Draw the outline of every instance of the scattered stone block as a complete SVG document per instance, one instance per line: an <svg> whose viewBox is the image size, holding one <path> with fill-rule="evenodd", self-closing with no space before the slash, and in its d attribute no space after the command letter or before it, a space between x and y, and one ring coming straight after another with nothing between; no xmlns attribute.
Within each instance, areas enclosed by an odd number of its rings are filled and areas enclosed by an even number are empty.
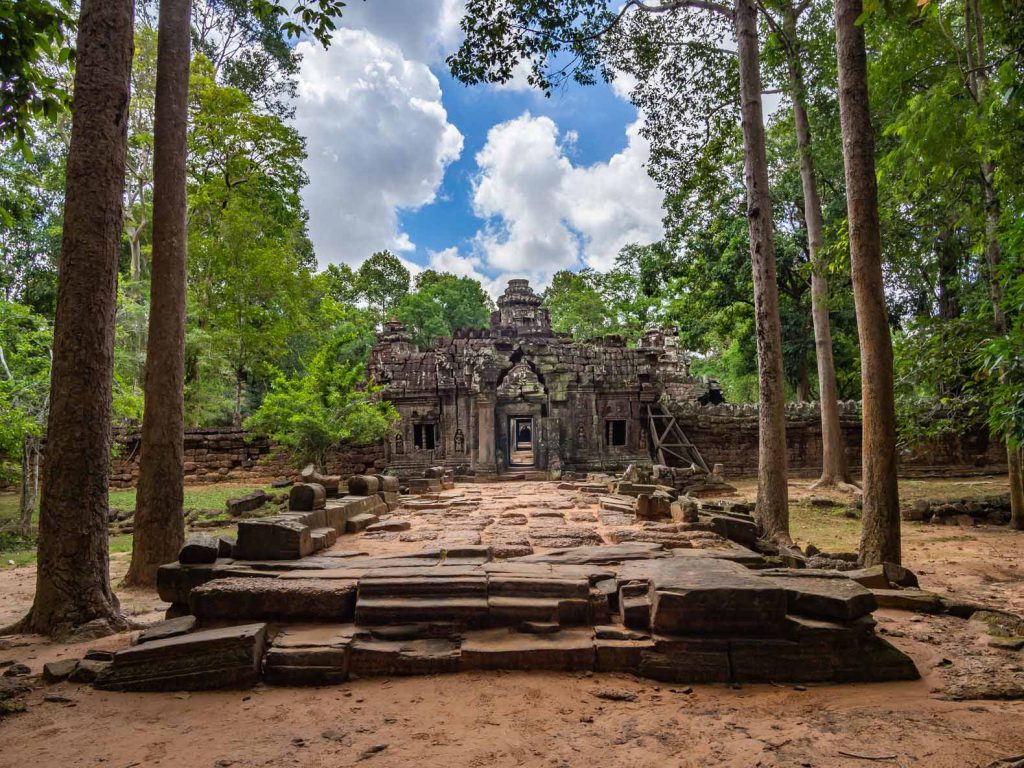
<svg viewBox="0 0 1024 768"><path fill-rule="evenodd" d="M640 667L643 654L654 651L655 642L649 638L645 639L618 639L598 637L595 641L595 670L599 672L621 672L636 673Z"/></svg>
<svg viewBox="0 0 1024 768"><path fill-rule="evenodd" d="M217 538L218 558L229 558L233 557L235 538L230 536L222 535Z"/></svg>
<svg viewBox="0 0 1024 768"><path fill-rule="evenodd" d="M92 659L82 659L78 663L67 679L72 682L89 684L97 682L100 677L105 674L111 666L112 662Z"/></svg>
<svg viewBox="0 0 1024 768"><path fill-rule="evenodd" d="M164 620L153 625L142 631L135 641L137 644L181 636L194 630L197 623L196 617L192 615L187 615L176 618Z"/></svg>
<svg viewBox="0 0 1024 768"><path fill-rule="evenodd" d="M355 533L363 530L378 522L378 516L374 514L365 512L353 515L346 521L345 530L348 533Z"/></svg>
<svg viewBox="0 0 1024 768"><path fill-rule="evenodd" d="M264 490L257 490L239 497L230 498L226 500L225 505L228 513L233 517L237 517L246 512L252 511L257 509L264 505L269 499Z"/></svg>
<svg viewBox="0 0 1024 768"><path fill-rule="evenodd" d="M314 551L310 526L296 520L283 517L273 517L251 520L241 520L238 525L238 539L234 549L236 558L243 560L279 560L296 559L307 556ZM303 486L295 486L294 490Z"/></svg>
<svg viewBox="0 0 1024 768"><path fill-rule="evenodd" d="M133 646L116 652L112 663L98 674L95 683L97 687L107 690L142 691L202 690L249 687L258 681L266 637L266 625L261 623L201 631Z"/></svg>
<svg viewBox="0 0 1024 768"><path fill-rule="evenodd" d="M365 529L367 533L388 532L398 532L412 529L410 520L394 519L374 523L370 525Z"/></svg>
<svg viewBox="0 0 1024 768"><path fill-rule="evenodd" d="M872 589L871 591L877 602L878 607L909 611L920 613L941 613L944 609L942 600L938 594L917 589Z"/></svg>
<svg viewBox="0 0 1024 768"><path fill-rule="evenodd" d="M869 590L840 573L825 571L789 571L772 570L759 572L760 576L785 589L789 613L820 619L844 622L850 622L869 614L876 608L875 598Z"/></svg>
<svg viewBox="0 0 1024 768"><path fill-rule="evenodd" d="M356 475L349 478L348 483L348 491L349 495L358 496L369 496L376 495L381 488L379 480L377 476L369 475Z"/></svg>
<svg viewBox="0 0 1024 768"><path fill-rule="evenodd" d="M44 681L48 683L55 683L60 682L66 679L73 673L79 662L79 659L64 659L44 664L42 676Z"/></svg>
<svg viewBox="0 0 1024 768"><path fill-rule="evenodd" d="M218 559L220 547L218 541L215 537L201 535L191 535L186 541L179 552L178 561L183 564L189 565L198 564L212 564Z"/></svg>

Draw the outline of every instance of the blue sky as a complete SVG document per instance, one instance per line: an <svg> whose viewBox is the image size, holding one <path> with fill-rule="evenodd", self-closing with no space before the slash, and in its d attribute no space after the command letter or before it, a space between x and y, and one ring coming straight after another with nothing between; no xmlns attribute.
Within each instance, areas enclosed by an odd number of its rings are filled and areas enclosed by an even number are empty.
<svg viewBox="0 0 1024 768"><path fill-rule="evenodd" d="M649 150L638 129L637 116L622 87L572 85L548 98L527 88L521 76L506 87L464 86L450 77L443 58L458 46L462 0L377 0L351 6L327 51L305 41L298 46L303 56L295 125L307 137L309 185L303 194L310 213L310 233L321 265L340 262L357 265L375 250L390 248L413 268L431 267L479 278L492 293L499 292L510 277L526 277L542 288L557 269L609 268L619 248L633 242L652 242L661 236L661 196L644 169Z"/></svg>

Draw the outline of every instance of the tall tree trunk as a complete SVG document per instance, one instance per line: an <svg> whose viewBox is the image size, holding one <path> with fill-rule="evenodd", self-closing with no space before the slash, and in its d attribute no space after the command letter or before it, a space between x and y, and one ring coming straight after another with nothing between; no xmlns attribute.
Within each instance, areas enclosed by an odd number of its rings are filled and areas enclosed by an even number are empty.
<svg viewBox="0 0 1024 768"><path fill-rule="evenodd" d="M186 305L187 207L185 176L190 52L190 20L191 0L161 0L159 14L154 134L154 174L153 249L151 263L151 302L146 363L145 399L132 557L124 583L135 586L154 586L158 566L175 560L184 541L183 499L184 455L184 361Z"/></svg>
<svg viewBox="0 0 1024 768"><path fill-rule="evenodd" d="M873 134L870 118L865 41L862 27L856 23L862 12L862 0L835 0L839 95L847 200L852 279L861 354L863 415L863 506L860 558L865 566L887 561L900 563L901 554L892 345L886 309L881 258L881 244Z"/></svg>
<svg viewBox="0 0 1024 768"><path fill-rule="evenodd" d="M989 158L985 158L981 165L981 179L985 212L985 256L989 273L990 297L993 310L995 334L1004 336L1007 331L1001 276L1002 252L998 237L1001 214L1001 207L995 184L996 164ZM984 108L988 79L983 18L978 0L969 0L965 5L965 29L967 60L970 70L968 85L978 105ZM1007 445L1008 476L1011 502L1011 527L1024 531L1024 469L1020 450Z"/></svg>
<svg viewBox="0 0 1024 768"><path fill-rule="evenodd" d="M811 132L806 107L806 87L800 55L796 13L792 2L787 2L783 10L783 30L788 38L787 58L804 205L804 217L807 230L811 264L811 311L814 331L819 390L822 443L822 474L811 488L839 487L857 491L850 478L839 416L838 391L834 363L828 304L829 298L825 258L822 252L824 228L821 198L818 191L813 162Z"/></svg>
<svg viewBox="0 0 1024 768"><path fill-rule="evenodd" d="M19 503L19 529L21 533L26 535L30 533L32 518L35 512L38 499L39 484L40 450L39 438L29 437L24 440L22 449L21 468L21 491Z"/></svg>
<svg viewBox="0 0 1024 768"><path fill-rule="evenodd" d="M936 245L938 272L937 286L938 290L938 311L940 320L950 320L958 318L961 313L955 289L959 267L959 257L957 240L953 226L948 226L941 231Z"/></svg>
<svg viewBox="0 0 1024 768"><path fill-rule="evenodd" d="M760 58L757 31L757 12L753 0L735 0L734 20L740 69L741 111L745 153L745 179L747 194L747 214L753 277L759 380L759 446L756 514L764 536L781 543L790 543L785 428L785 395L775 249L761 98Z"/></svg>
<svg viewBox="0 0 1024 768"><path fill-rule="evenodd" d="M36 591L33 605L21 628L60 637L89 622L105 623L111 631L125 626L109 577L107 529L114 329L125 172L129 84L133 47L133 4L131 0L81 0L72 118L71 141L67 160L65 209L58 283L46 448L43 458Z"/></svg>

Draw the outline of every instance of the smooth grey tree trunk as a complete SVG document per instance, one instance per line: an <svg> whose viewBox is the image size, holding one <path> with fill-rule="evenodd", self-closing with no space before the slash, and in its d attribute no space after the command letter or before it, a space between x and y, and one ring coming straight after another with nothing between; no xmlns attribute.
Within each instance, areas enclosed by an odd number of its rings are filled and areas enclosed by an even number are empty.
<svg viewBox="0 0 1024 768"><path fill-rule="evenodd" d="M860 558L864 565L874 565L886 561L900 563L901 555L892 344L886 309L881 258L881 242L872 128L870 118L865 41L862 27L856 23L862 12L862 0L836 0L835 7L840 113L843 142L852 278L861 356L863 415L863 504Z"/></svg>

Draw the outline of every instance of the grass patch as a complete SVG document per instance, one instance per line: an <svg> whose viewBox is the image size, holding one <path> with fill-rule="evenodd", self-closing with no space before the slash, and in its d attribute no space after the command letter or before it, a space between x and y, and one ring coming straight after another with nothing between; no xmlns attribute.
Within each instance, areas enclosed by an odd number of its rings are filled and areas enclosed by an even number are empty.
<svg viewBox="0 0 1024 768"><path fill-rule="evenodd" d="M790 503L790 521L792 534L795 541L802 546L811 543L825 552L856 552L859 544L861 527L861 520L845 516L842 508L821 508L799 503Z"/></svg>

